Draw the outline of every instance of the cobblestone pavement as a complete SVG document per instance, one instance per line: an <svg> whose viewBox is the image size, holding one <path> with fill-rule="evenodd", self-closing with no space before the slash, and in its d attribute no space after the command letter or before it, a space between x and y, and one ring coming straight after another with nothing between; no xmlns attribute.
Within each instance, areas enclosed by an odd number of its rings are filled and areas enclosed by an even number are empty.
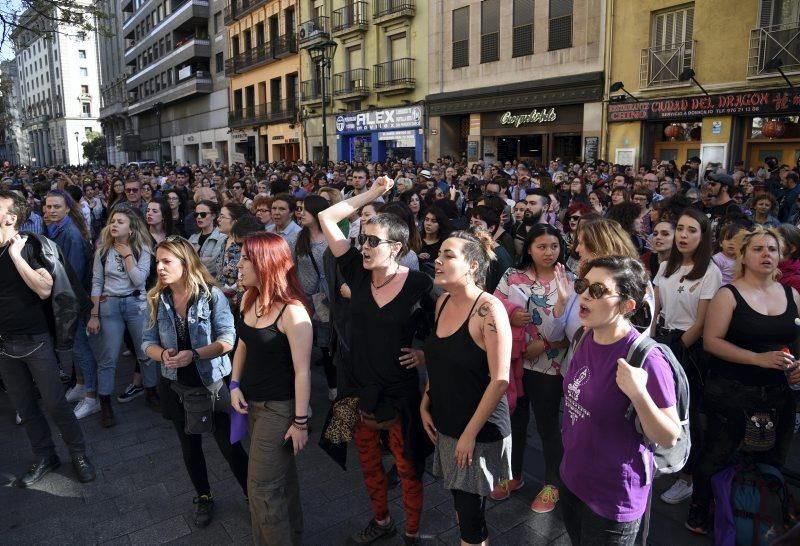
<svg viewBox="0 0 800 546"><path fill-rule="evenodd" d="M206 529L195 528L192 517L194 492L183 465L179 445L171 424L144 406L144 396L127 404L115 404L117 425L109 430L100 427L99 413L81 421L97 471L97 481L84 485L76 482L64 444L56 440L63 465L28 491L9 487L6 482L28 465L32 457L24 431L14 424L14 414L7 396L0 393L0 485L0 540L4 544L148 544L165 543L188 544L249 544L250 532L249 516L243 496L213 441L205 440L205 449L216 509L213 522ZM320 368L314 366L312 396L312 440L298 458L305 523L304 543L312 545L345 544L349 535L365 526L371 517L354 450L349 452L347 472L340 469L316 444L328 404L324 376ZM493 544L569 544L558 511L542 515L531 512L528 506L540 488L543 468L540 444L532 421L526 464L526 486L502 503L489 502L487 517ZM421 523L424 544L458 544L458 535L450 494L429 473L425 474L425 509ZM657 545L709 545L712 541L692 536L683 526L687 504L672 507L655 500L649 543ZM402 530L404 518L399 486L390 492L391 513ZM126 358L118 369L118 393L130 377L132 362ZM670 478L657 482L657 495L670 485ZM403 544L398 536L380 544ZM793 460L798 458L799 449L793 449Z"/></svg>

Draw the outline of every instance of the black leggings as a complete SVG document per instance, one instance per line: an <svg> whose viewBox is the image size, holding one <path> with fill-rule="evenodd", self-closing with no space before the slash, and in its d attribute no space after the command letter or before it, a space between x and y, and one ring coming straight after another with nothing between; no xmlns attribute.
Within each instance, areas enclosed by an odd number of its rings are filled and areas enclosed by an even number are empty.
<svg viewBox="0 0 800 546"><path fill-rule="evenodd" d="M476 494L458 490L451 490L454 500L454 504L458 517L461 541L471 544L480 544L488 539L488 531L485 518L485 510L486 498Z"/></svg>
<svg viewBox="0 0 800 546"><path fill-rule="evenodd" d="M337 387L337 369L334 363L334 357L330 348L326 347L321 347L322 358L320 362L324 369L329 390Z"/></svg>

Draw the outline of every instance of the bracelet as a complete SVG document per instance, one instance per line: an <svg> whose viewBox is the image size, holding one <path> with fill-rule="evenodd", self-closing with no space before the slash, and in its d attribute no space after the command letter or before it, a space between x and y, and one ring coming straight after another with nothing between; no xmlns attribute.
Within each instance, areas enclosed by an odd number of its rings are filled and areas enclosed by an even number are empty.
<svg viewBox="0 0 800 546"><path fill-rule="evenodd" d="M307 425L308 423L308 419L301 420L295 419L292 422L300 425Z"/></svg>
<svg viewBox="0 0 800 546"><path fill-rule="evenodd" d="M291 426L301 431L306 431L308 430L308 426L306 425L299 425L296 423L292 423L292 425Z"/></svg>
<svg viewBox="0 0 800 546"><path fill-rule="evenodd" d="M131 254L127 254L129 255L123 256L123 260L125 260L133 255Z"/></svg>
<svg viewBox="0 0 800 546"><path fill-rule="evenodd" d="M308 419L308 415L296 415L295 414L294 419Z"/></svg>
<svg viewBox="0 0 800 546"><path fill-rule="evenodd" d="M164 353L168 351L170 349L163 349L160 355L160 361L163 362L164 362L164 356L163 358Z"/></svg>
<svg viewBox="0 0 800 546"><path fill-rule="evenodd" d="M240 385L240 382L238 381L233 380L230 382L229 389L230 390L232 390L239 389Z"/></svg>
<svg viewBox="0 0 800 546"><path fill-rule="evenodd" d="M89 316L97 318L99 317L99 313L93 313Z"/></svg>

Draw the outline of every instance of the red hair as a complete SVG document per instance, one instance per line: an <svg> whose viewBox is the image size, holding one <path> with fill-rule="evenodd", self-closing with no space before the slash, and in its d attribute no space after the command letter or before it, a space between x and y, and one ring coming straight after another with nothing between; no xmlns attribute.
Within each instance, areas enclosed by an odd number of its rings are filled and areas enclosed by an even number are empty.
<svg viewBox="0 0 800 546"><path fill-rule="evenodd" d="M252 264L258 281L258 286L248 288L245 292L243 299L243 309L245 313L259 301L266 311L273 303L284 304L290 304L297 303L305 305L305 297L298 277L289 246L281 236L270 232L258 232L244 238L242 249Z"/></svg>
<svg viewBox="0 0 800 546"><path fill-rule="evenodd" d="M563 231L568 234L571 230L569 224L569 217L578 212L582 217L594 211L589 206L582 202L577 201L570 204L565 215L563 225Z"/></svg>

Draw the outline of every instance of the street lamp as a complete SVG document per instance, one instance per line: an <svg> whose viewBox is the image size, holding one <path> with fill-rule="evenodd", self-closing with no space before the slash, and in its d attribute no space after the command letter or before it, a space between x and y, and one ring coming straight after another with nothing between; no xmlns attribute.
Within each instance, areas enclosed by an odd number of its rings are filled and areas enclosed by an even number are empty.
<svg viewBox="0 0 800 546"><path fill-rule="evenodd" d="M79 144L78 139L79 141L79 132L75 130L74 134L76 142L77 158L77 165L80 165L80 157L81 157Z"/></svg>
<svg viewBox="0 0 800 546"><path fill-rule="evenodd" d="M153 111L157 119L158 127L158 163L160 167L163 167L162 140L162 135L161 116L162 112L163 104L162 102L158 102L153 105Z"/></svg>
<svg viewBox="0 0 800 546"><path fill-rule="evenodd" d="M337 48L337 43L331 40L327 40L308 48L308 53L313 64L317 67L320 77L322 89L321 91L322 105L322 131L323 165L327 172L329 157L327 141L326 99L325 89L326 75L326 69L330 68L333 57Z"/></svg>

